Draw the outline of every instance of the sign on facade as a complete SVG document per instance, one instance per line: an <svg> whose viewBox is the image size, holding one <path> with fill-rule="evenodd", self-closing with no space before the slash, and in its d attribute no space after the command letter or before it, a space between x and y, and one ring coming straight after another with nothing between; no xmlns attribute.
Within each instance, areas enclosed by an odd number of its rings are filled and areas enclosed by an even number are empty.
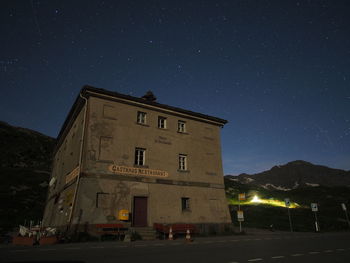
<svg viewBox="0 0 350 263"><path fill-rule="evenodd" d="M109 170L113 173L123 175L128 175L143 176L162 177L168 177L168 172L159 170L146 169L144 168L130 167L114 165L110 165L109 168Z"/></svg>
<svg viewBox="0 0 350 263"><path fill-rule="evenodd" d="M311 209L313 212L317 212L318 211L318 207L317 203L311 203Z"/></svg>
<svg viewBox="0 0 350 263"><path fill-rule="evenodd" d="M66 175L65 183L67 184L68 183L77 177L80 171L80 167L78 165L76 168L71 171L68 175Z"/></svg>

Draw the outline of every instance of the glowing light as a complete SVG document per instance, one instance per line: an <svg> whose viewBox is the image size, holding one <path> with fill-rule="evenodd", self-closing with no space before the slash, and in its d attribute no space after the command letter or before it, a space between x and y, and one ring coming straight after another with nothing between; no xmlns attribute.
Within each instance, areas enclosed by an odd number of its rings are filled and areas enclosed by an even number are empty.
<svg viewBox="0 0 350 263"><path fill-rule="evenodd" d="M251 202L256 203L260 203L263 201L260 199L259 198L256 194L251 201Z"/></svg>
<svg viewBox="0 0 350 263"><path fill-rule="evenodd" d="M258 196L259 195L255 194L252 199L251 197L247 199L244 201L236 199L232 199L230 198L228 199L230 204L233 205L242 205L240 206L249 205L265 205L277 207L282 207L286 208L284 200L279 200L272 197L266 199L258 197ZM298 204L299 203L294 202L290 202L290 207L288 208L306 208L306 206Z"/></svg>
<svg viewBox="0 0 350 263"><path fill-rule="evenodd" d="M280 207L286 207L284 201L282 201L270 198L271 199L265 199L259 198L256 194L251 200L245 203L246 204L252 203L257 204L261 204L273 206ZM292 202L291 203L289 208L297 208L301 207L298 203ZM240 204L244 205L244 203L242 203Z"/></svg>

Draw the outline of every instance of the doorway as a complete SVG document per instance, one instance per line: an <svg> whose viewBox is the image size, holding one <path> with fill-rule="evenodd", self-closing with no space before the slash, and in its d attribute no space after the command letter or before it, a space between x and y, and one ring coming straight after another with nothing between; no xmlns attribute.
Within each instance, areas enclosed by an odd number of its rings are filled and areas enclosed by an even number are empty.
<svg viewBox="0 0 350 263"><path fill-rule="evenodd" d="M147 226L147 197L134 197L133 216L133 225L136 227L143 227Z"/></svg>

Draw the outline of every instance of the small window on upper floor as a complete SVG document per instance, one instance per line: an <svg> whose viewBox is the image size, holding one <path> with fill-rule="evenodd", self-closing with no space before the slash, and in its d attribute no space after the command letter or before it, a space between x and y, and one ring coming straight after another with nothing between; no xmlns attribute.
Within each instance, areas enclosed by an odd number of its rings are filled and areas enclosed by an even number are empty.
<svg viewBox="0 0 350 263"><path fill-rule="evenodd" d="M187 155L183 154L179 154L179 170L184 171L188 170L187 169Z"/></svg>
<svg viewBox="0 0 350 263"><path fill-rule="evenodd" d="M186 131L186 122L184 121L180 121L179 119L178 124L178 132L183 133L187 132Z"/></svg>
<svg viewBox="0 0 350 263"><path fill-rule="evenodd" d="M159 116L158 119L158 128L165 129L166 129L166 123L167 119L164 117Z"/></svg>
<svg viewBox="0 0 350 263"><path fill-rule="evenodd" d="M142 124L146 124L146 114L147 113L138 111L137 114L137 123Z"/></svg>

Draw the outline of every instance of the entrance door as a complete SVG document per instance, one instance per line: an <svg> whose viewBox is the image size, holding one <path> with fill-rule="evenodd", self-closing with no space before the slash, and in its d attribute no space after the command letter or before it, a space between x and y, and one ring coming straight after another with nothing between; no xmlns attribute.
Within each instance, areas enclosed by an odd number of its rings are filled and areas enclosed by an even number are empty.
<svg viewBox="0 0 350 263"><path fill-rule="evenodd" d="M133 225L137 227L142 227L147 226L147 197L134 197L134 202L133 221Z"/></svg>

